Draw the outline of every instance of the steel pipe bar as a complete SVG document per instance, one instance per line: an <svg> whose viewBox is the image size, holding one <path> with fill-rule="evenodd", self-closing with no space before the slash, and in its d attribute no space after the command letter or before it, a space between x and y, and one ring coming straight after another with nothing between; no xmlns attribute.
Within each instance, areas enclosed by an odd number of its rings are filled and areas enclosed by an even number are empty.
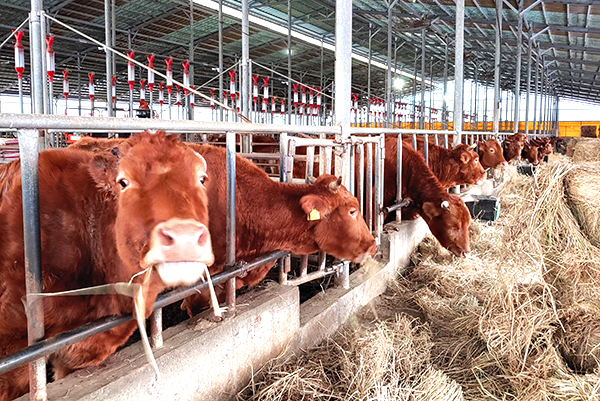
<svg viewBox="0 0 600 401"><path fill-rule="evenodd" d="M40 210L39 203L38 167L39 131L30 129L18 131L19 146L21 165L22 195L25 266L25 274L26 294L43 292L41 262ZM41 298L30 300L26 298L26 306L28 345L32 345L44 337L44 317L43 302ZM47 396L46 389L45 360L41 358L31 362L29 369L29 376L30 400L45 400Z"/></svg>
<svg viewBox="0 0 600 401"><path fill-rule="evenodd" d="M97 334L101 333L133 319L132 313L119 316L111 316L88 323L68 332L63 333L36 343L12 355L0 359L0 374L7 372L19 366L45 356ZM212 277L212 283L216 286L224 283L233 277L246 273L272 261L289 255L288 251L276 251L264 256L260 257L249 263L243 263L236 265L235 269L222 272ZM158 295L153 307L156 310L181 300L200 291L208 289L208 283L202 280L199 284L189 287L182 288Z"/></svg>

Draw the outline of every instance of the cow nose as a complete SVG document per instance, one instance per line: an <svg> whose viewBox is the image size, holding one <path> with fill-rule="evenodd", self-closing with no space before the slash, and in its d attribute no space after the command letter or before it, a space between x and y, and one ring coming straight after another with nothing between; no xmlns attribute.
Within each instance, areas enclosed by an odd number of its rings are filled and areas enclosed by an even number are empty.
<svg viewBox="0 0 600 401"><path fill-rule="evenodd" d="M153 230L155 246L159 246L162 250L165 262L174 261L192 261L199 260L199 258L204 252L209 239L209 232L205 225L194 220L185 220L174 219L158 224Z"/></svg>
<svg viewBox="0 0 600 401"><path fill-rule="evenodd" d="M507 161L503 161L501 165L505 167L508 166L508 162Z"/></svg>
<svg viewBox="0 0 600 401"><path fill-rule="evenodd" d="M156 236L161 246L166 249L197 245L202 246L206 244L208 236L208 231L206 227L200 223L195 222L191 223L177 223L173 224L163 223L159 224L156 229Z"/></svg>
<svg viewBox="0 0 600 401"><path fill-rule="evenodd" d="M164 284L169 287L184 285L190 285L198 281L204 273L206 266L212 265L214 261L209 230L204 224L192 219L180 219L175 218L157 224L151 232L150 248L144 259L145 266L154 266Z"/></svg>

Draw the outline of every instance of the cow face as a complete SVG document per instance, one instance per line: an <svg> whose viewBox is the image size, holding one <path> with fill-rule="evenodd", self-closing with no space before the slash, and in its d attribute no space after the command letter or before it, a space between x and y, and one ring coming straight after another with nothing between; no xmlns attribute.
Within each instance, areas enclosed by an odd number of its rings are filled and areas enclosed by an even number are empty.
<svg viewBox="0 0 600 401"><path fill-rule="evenodd" d="M423 202L421 214L427 223L433 235L437 238L441 245L458 257L467 256L470 252L470 245L468 229L471 221L470 213L463 201L458 197L449 195L438 203L430 202Z"/></svg>
<svg viewBox="0 0 600 401"><path fill-rule="evenodd" d="M190 285L199 280L205 265L211 265L214 260L208 228L207 198L204 183L207 167L204 159L173 136L168 136L163 133L151 134L146 133L133 136L112 150L112 154L100 153L96 155L90 173L96 181L108 194L116 199L116 218L114 226L118 255L133 270L127 273L132 275L147 267L154 267L165 286Z"/></svg>
<svg viewBox="0 0 600 401"><path fill-rule="evenodd" d="M304 195L300 201L300 205L309 220L312 220L311 229L316 242L319 249L338 258L350 260L359 264L367 254L374 254L376 250L376 244L360 212L358 200L341 184L341 177L337 178L331 175L320 175L314 184L314 193Z"/></svg>
<svg viewBox="0 0 600 401"><path fill-rule="evenodd" d="M521 155L524 145L524 143L520 141L506 139L503 144L504 156L505 160L509 162L513 160L520 159Z"/></svg>
<svg viewBox="0 0 600 401"><path fill-rule="evenodd" d="M485 169L491 168L495 168L500 166L504 167L508 164L503 155L503 151L501 146L499 142L495 139L488 139L487 141L478 141L478 151L481 165Z"/></svg>
<svg viewBox="0 0 600 401"><path fill-rule="evenodd" d="M528 160L531 164L536 165L538 165L540 161L539 157L538 148L537 146L532 145L528 143L525 143L521 154L524 159Z"/></svg>
<svg viewBox="0 0 600 401"><path fill-rule="evenodd" d="M453 155L459 164L459 182L470 184L476 184L485 177L485 171L479 161L479 155L473 150L473 146L462 144L453 149Z"/></svg>

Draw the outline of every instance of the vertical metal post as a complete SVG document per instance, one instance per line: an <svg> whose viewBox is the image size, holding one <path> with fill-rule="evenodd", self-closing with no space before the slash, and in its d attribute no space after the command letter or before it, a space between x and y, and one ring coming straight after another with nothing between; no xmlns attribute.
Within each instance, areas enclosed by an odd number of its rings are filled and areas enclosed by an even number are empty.
<svg viewBox="0 0 600 401"><path fill-rule="evenodd" d="M43 4L42 0L31 0L30 24L31 28L30 36L31 58L32 104L32 113L44 114L44 71L43 66L44 54L44 50L42 42L42 33L41 16Z"/></svg>
<svg viewBox="0 0 600 401"><path fill-rule="evenodd" d="M106 79L106 91L107 101L106 105L107 109L107 117L115 117L112 100L112 89L111 82L113 74L113 57L112 52L105 48ZM112 0L104 0L105 28L105 45L110 48L112 44L112 37L111 39L112 30L111 15L112 17L111 4Z"/></svg>
<svg viewBox="0 0 600 401"><path fill-rule="evenodd" d="M242 113L246 118L250 118L250 80L249 70L250 48L250 29L248 0L242 0L242 68L240 94L242 101ZM240 146L244 142L240 140ZM244 148L242 152L247 151Z"/></svg>
<svg viewBox="0 0 600 401"><path fill-rule="evenodd" d="M391 124L392 120L392 98L391 94L392 82L392 46L393 42L392 35L392 11L394 7L398 0L392 0L388 6L387 23L387 59L386 66L387 64L386 79L386 115L387 113L386 125L388 128L392 126Z"/></svg>
<svg viewBox="0 0 600 401"><path fill-rule="evenodd" d="M479 92L478 75L478 65L476 61L475 64L475 76L474 74L475 80L475 88L474 109L474 114L475 130L479 132L478 120L479 122L478 103Z"/></svg>
<svg viewBox="0 0 600 401"><path fill-rule="evenodd" d="M224 84L223 79L224 75L223 52L223 9L222 11L223 4L223 0L218 0L218 41L219 45L218 54L219 71L218 69L219 77L219 101L224 103ZM225 111L222 106L219 106L219 121L224 121L224 115Z"/></svg>
<svg viewBox="0 0 600 401"><path fill-rule="evenodd" d="M455 29L456 33L455 42L455 73L454 108L454 130L458 132L454 140L455 143L460 143L460 139L463 128L463 96L464 74L464 29L465 1L463 0L456 0L456 21Z"/></svg>
<svg viewBox="0 0 600 401"><path fill-rule="evenodd" d="M78 114L80 117L82 112L81 95L81 57L79 53L77 53L77 75L78 95Z"/></svg>
<svg viewBox="0 0 600 401"><path fill-rule="evenodd" d="M532 51L532 41L530 40L528 41L527 58L527 80L526 87L525 110L525 135L529 135L529 114L530 98L531 76Z"/></svg>
<svg viewBox="0 0 600 401"><path fill-rule="evenodd" d="M421 96L420 103L421 111L419 121L419 129L425 129L425 94L426 86L425 82L426 72L426 59L425 57L426 31L424 27L421 31L421 84Z"/></svg>
<svg viewBox="0 0 600 401"><path fill-rule="evenodd" d="M428 134L424 134L423 138L424 140L423 144L424 148L424 157L427 164L428 164L429 159L428 150Z"/></svg>
<svg viewBox="0 0 600 401"><path fill-rule="evenodd" d="M418 53L416 49L415 48L414 69L413 78L412 99L412 127L410 128L416 128L416 87L417 65Z"/></svg>
<svg viewBox="0 0 600 401"><path fill-rule="evenodd" d="M161 308L154 311L149 318L150 324L150 339L152 347L156 349L162 347L163 343L162 328L162 308Z"/></svg>
<svg viewBox="0 0 600 401"><path fill-rule="evenodd" d="M497 135L499 131L500 110L499 110L501 98L500 87L501 55L502 24L502 0L496 0L496 26L495 39L494 84L494 95L493 118L493 132Z"/></svg>
<svg viewBox="0 0 600 401"><path fill-rule="evenodd" d="M442 124L442 129L447 130L448 128L448 117L447 112L448 110L446 98L447 94L448 67L448 38L449 37L445 36L444 64L443 81L443 87L442 110L442 114L441 118Z"/></svg>
<svg viewBox="0 0 600 401"><path fill-rule="evenodd" d="M367 115L366 117L367 127L370 127L370 123L371 101L371 71L372 49L372 39L373 35L372 30L372 25L373 24L369 23L369 29L368 52L367 75Z"/></svg>
<svg viewBox="0 0 600 401"><path fill-rule="evenodd" d="M516 63L515 86L514 121L514 128L513 132L516 133L519 131L520 117L520 97L521 89L520 91L521 71L522 55L523 21L523 0L519 0L518 4L519 8L518 22L517 35L517 58Z"/></svg>
<svg viewBox="0 0 600 401"><path fill-rule="evenodd" d="M372 231L373 227L373 199L374 195L373 188L373 143L370 142L366 144L366 158L367 162L366 183L367 194L366 199L366 210L365 215L368 228Z"/></svg>
<svg viewBox="0 0 600 401"><path fill-rule="evenodd" d="M193 0L190 0L189 5L189 9L190 17L189 15L190 31L189 56L190 65L189 68L189 82L190 86L194 86L194 55L195 51L194 40L194 23ZM186 102L188 106L188 119L193 121L193 116L194 108L191 104L191 96L188 95Z"/></svg>
<svg viewBox="0 0 600 401"><path fill-rule="evenodd" d="M397 165L396 178L397 189L395 203L400 203L402 200L402 158L403 154L402 141L402 134L398 134L397 143L397 150L396 161ZM401 221L401 208L396 211L396 221Z"/></svg>
<svg viewBox="0 0 600 401"><path fill-rule="evenodd" d="M227 196L226 241L226 266L231 268L235 265L236 243L236 136L235 132L226 132L226 158L227 162L226 167L227 177L226 181L227 187ZM226 301L228 309L231 312L235 310L236 303L235 300L236 278L234 277L226 282Z"/></svg>
<svg viewBox="0 0 600 401"><path fill-rule="evenodd" d="M47 82L48 82L47 69L45 53L46 48L47 26L45 18L40 18L40 40L41 46L42 68L42 75L43 83L42 81L43 97L43 114L51 113L51 109L49 105L49 94Z"/></svg>
<svg viewBox="0 0 600 401"><path fill-rule="evenodd" d="M351 87L352 61L351 57L352 47L352 2L336 1L336 23L335 38L336 42L335 51L335 102L334 106L335 120L335 125L341 128L341 134L338 139L346 140L350 137L349 128L350 130L351 116L350 112L351 106ZM349 152L344 152L342 159L341 169L344 185L349 188Z"/></svg>
<svg viewBox="0 0 600 401"><path fill-rule="evenodd" d="M534 91L534 95L533 118L533 133L534 137L536 136L537 132L537 111L538 93L539 71L539 64L540 60L539 51L539 47L537 50L537 59L535 63L535 70Z"/></svg>
<svg viewBox="0 0 600 401"><path fill-rule="evenodd" d="M116 7L116 0L111 0L111 47L114 48L116 47L116 11L115 13ZM112 57L112 66L113 76L116 71L116 62L115 57ZM116 105L116 98L115 100L115 107ZM115 113L116 115L116 110Z"/></svg>
<svg viewBox="0 0 600 401"><path fill-rule="evenodd" d="M24 239L26 293L39 293L43 291L42 282L41 259L41 246L39 204L38 169L38 158L39 132L35 130L20 130L18 134L21 165L22 196ZM44 315L42 299L38 298L34 300L27 299L26 306L28 338L28 344L31 345L44 337ZM45 359L41 358L29 364L29 377L30 399L38 401L47 400ZM43 99L36 99L37 103ZM34 107L40 107L39 103ZM40 89L39 94L43 94Z"/></svg>
<svg viewBox="0 0 600 401"><path fill-rule="evenodd" d="M292 26L292 9L291 0L287 0L287 14L288 20L287 43L287 70L288 80L287 103L287 108L288 124L292 124L292 83L291 79L292 73L292 48L292 38L291 34ZM323 112L325 113L325 109Z"/></svg>
<svg viewBox="0 0 600 401"><path fill-rule="evenodd" d="M365 165L364 145L360 142L356 147L356 151L358 158L358 184L356 194L356 196L359 202L359 208L364 217L365 215L365 206L364 202L365 192Z"/></svg>

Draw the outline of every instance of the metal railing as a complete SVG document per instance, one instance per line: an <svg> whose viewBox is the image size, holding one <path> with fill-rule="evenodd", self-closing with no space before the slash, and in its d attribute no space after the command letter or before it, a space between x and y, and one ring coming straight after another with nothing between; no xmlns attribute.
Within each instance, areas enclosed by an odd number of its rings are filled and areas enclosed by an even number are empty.
<svg viewBox="0 0 600 401"><path fill-rule="evenodd" d="M350 128L351 137L342 142L340 126L286 126L238 123L202 123L191 121L175 121L97 117L93 118L38 115L0 114L0 131L17 131L21 150L25 236L25 262L27 273L27 293L39 292L41 284L39 209L37 181L37 152L41 136L67 132L138 132L148 129L161 129L171 133L226 134L227 162L227 247L226 270L212 278L215 284L226 283L227 305L232 311L235 307L235 277L273 260L283 259L280 265L280 283L296 285L334 273L338 273L338 285L349 288L349 262L343 262L327 267L325 253L318 254L317 272L308 273L308 255L301 258L299 277L288 279L290 263L288 252L277 251L249 263L235 261L235 138L236 134L278 134L280 138L280 165L281 181L290 181L293 177L293 161L298 147L306 147L306 178L315 171L315 149L319 149L319 173L350 174L349 189L359 200L361 210L379 243L383 226L383 213L398 209L402 206L402 171L401 134L413 135L414 140L420 134L426 143L430 140L449 146L449 135L464 143L474 143L479 139L502 136L487 132L474 132L436 131L372 128ZM100 319L43 341L43 315L40 300L27 304L29 347L0 359L0 375L25 363L31 363L32 389L45 393L45 356L61 348L112 328L131 319L131 314ZM383 210L383 163L385 156L385 135L398 135L397 174L397 187L396 204ZM161 308L206 288L206 282L191 287L178 289L161 295L156 300L150 324L153 347L159 347L162 343ZM297 135L316 135L320 138L305 138ZM366 193L374 187L374 193ZM337 139L326 139L333 136Z"/></svg>

